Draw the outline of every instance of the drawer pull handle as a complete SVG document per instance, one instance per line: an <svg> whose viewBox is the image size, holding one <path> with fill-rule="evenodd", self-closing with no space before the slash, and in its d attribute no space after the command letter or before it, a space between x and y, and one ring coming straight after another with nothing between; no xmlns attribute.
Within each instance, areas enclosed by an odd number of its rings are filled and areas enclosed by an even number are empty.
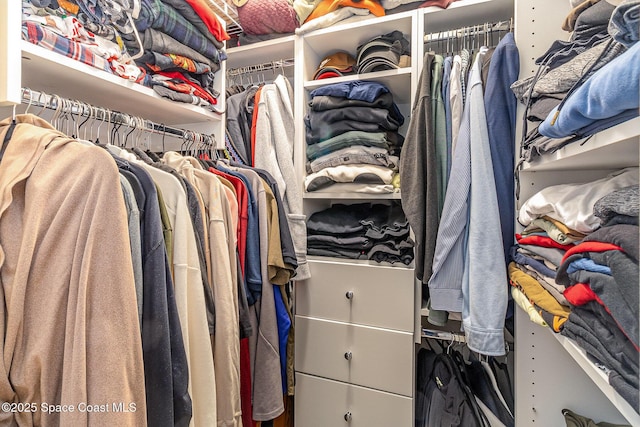
<svg viewBox="0 0 640 427"><path fill-rule="evenodd" d="M352 352L350 351L346 352L345 351L344 358L349 361L352 359Z"/></svg>
<svg viewBox="0 0 640 427"><path fill-rule="evenodd" d="M352 418L352 413L350 412L346 412L344 416L345 421L350 422Z"/></svg>
<svg viewBox="0 0 640 427"><path fill-rule="evenodd" d="M345 295L348 300L349 298L349 300L353 299L354 293L351 291L347 291Z"/></svg>

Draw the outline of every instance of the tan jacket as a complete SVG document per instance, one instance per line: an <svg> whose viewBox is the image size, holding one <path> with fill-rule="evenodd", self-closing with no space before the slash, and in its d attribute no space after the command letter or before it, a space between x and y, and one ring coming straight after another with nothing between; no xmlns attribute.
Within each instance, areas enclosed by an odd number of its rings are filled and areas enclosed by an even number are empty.
<svg viewBox="0 0 640 427"><path fill-rule="evenodd" d="M0 412L0 425L81 426L85 425L146 426L146 411L142 349L126 213L117 167L106 151L99 148L81 145L52 128L47 122L32 115L17 116L18 123L0 166L0 331L0 336L4 338L0 351L0 401L37 404L33 412ZM75 411L48 414L42 410L45 404L70 405ZM129 408L130 403L135 404L135 412L114 412L113 403ZM11 119L0 122L0 142L5 137ZM102 405L91 409L102 409L110 412L87 412L87 405Z"/></svg>

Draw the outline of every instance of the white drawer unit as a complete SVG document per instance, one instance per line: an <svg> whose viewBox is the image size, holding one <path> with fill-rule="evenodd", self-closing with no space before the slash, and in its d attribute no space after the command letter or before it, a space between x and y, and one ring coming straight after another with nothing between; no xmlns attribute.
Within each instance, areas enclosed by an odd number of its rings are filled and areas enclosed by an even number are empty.
<svg viewBox="0 0 640 427"><path fill-rule="evenodd" d="M414 299L413 270L400 268L321 261L309 261L312 277L296 287L296 313L300 315L410 332L414 330L414 315L413 311Z"/></svg>
<svg viewBox="0 0 640 427"><path fill-rule="evenodd" d="M395 331L326 320L296 316L296 341L295 364L297 371L412 397L413 380L413 333Z"/></svg>
<svg viewBox="0 0 640 427"><path fill-rule="evenodd" d="M295 427L334 427L338 426L359 427L397 427L413 425L412 412L412 398L397 395L304 374L296 373L296 398Z"/></svg>

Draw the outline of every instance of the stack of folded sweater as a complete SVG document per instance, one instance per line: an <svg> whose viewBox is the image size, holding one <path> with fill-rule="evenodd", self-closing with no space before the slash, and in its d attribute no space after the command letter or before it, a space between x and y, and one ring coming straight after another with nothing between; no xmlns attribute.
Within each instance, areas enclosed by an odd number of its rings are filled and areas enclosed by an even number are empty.
<svg viewBox="0 0 640 427"><path fill-rule="evenodd" d="M594 206L594 215L600 219L601 228L585 237L584 241L565 254L556 279L559 285L566 287L564 294L573 307L571 313L561 333L573 339L601 364L607 368L610 384L635 408L640 407L639 389L639 355L640 343L639 320L640 316L639 237L638 219L640 187L636 184L615 191L600 199Z"/></svg>
<svg viewBox="0 0 640 427"><path fill-rule="evenodd" d="M112 9L102 10L99 6L89 7L82 1L60 0L31 0L22 2L22 38L34 44L102 70L132 81L144 82L144 75L123 47L120 34L133 33L133 28L127 17L127 13L134 13L134 10ZM91 17L98 12L103 18L100 25L95 25Z"/></svg>
<svg viewBox="0 0 640 427"><path fill-rule="evenodd" d="M153 87L158 94L176 101L199 105L213 110L219 94L213 87L214 73L220 69L220 61L227 59L222 49L228 36L219 22L207 0L102 0L98 1L82 0L32 0L23 2L23 38L30 42L132 81Z"/></svg>
<svg viewBox="0 0 640 427"><path fill-rule="evenodd" d="M413 261L413 242L409 236L409 227L408 222L399 204L388 205L363 203L351 205L336 204L325 210L312 214L307 222L307 250L309 255L326 256L354 259L366 259L378 262L401 263L408 265Z"/></svg>
<svg viewBox="0 0 640 427"><path fill-rule="evenodd" d="M608 375L610 384L635 408L639 406L639 348L640 340L639 323L640 303L638 238L640 230L638 226L639 201L638 168L628 168L591 183L558 185L544 189L527 201L520 210L519 221L526 225L527 237L517 235L519 246L512 249L513 261L508 272L515 291L522 291L523 295L514 295L514 299L528 311L534 321L537 313L555 331L574 340ZM552 306L562 308L563 313L550 311ZM534 247L533 242L550 248Z"/></svg>
<svg viewBox="0 0 640 427"><path fill-rule="evenodd" d="M573 33L568 41L556 40L543 55L535 61L540 67L535 75L515 82L511 87L517 98L527 106L526 117L533 125L527 135L523 135L524 160L531 161L541 154L553 152L567 144L638 116L640 71L635 65L640 59L640 30L640 4L635 0L626 0L619 2L589 0L582 2L573 9L567 17L562 28Z"/></svg>
<svg viewBox="0 0 640 427"><path fill-rule="evenodd" d="M393 193L399 186L397 163L400 151L404 139L397 131L405 121L387 87L380 83L365 81L353 81L321 87L312 91L308 114L305 118L307 150L307 170L309 174L305 180L305 191L326 190L326 187L332 187L329 191L365 192L370 193Z"/></svg>
<svg viewBox="0 0 640 427"><path fill-rule="evenodd" d="M207 0L140 0L140 11L134 21L142 46L140 46L134 34L123 36L128 47L133 51L142 53L141 57L135 61L151 75L151 85L158 94L176 101L198 105L213 110L220 93L214 89L214 73L220 69L220 62L227 58L223 50L223 42L229 38Z"/></svg>

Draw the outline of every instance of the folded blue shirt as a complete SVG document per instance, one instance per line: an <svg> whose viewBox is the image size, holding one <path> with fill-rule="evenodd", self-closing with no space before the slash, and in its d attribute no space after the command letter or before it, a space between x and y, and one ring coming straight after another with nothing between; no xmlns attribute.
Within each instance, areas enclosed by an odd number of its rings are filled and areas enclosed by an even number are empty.
<svg viewBox="0 0 640 427"><path fill-rule="evenodd" d="M592 260L587 258L581 258L570 263L567 269L567 274L572 273L579 270L584 270L594 272L602 273L611 276L611 268L605 265L600 265L596 263Z"/></svg>
<svg viewBox="0 0 640 427"><path fill-rule="evenodd" d="M376 82L355 80L355 81L345 82L321 87L314 90L309 94L312 97L320 95L325 95L370 102L372 102L382 94L390 91L385 85Z"/></svg>
<svg viewBox="0 0 640 427"><path fill-rule="evenodd" d="M614 59L595 73L580 87L566 98L566 101L559 111L555 123L551 124L557 111L557 107L552 110L544 121L539 127L540 134L552 138L559 138L574 135L584 135L583 129L594 125L601 120L608 120L624 113L629 119L638 116L638 110L640 103L640 43L636 43L624 53ZM610 125L617 124L614 120Z"/></svg>

